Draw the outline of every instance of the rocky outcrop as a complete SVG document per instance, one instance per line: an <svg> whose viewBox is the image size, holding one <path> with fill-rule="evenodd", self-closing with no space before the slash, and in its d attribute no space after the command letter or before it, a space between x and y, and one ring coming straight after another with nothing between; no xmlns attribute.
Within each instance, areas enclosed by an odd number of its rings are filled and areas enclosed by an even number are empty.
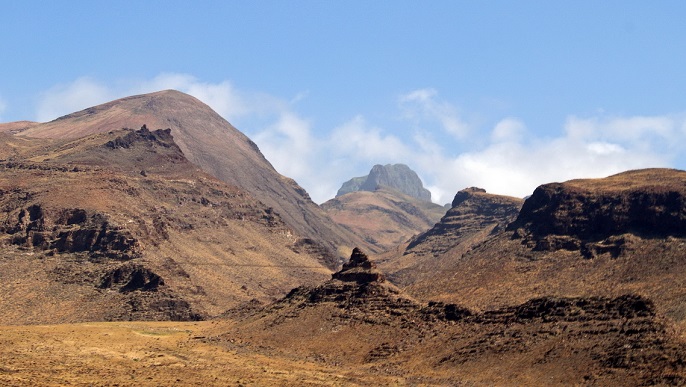
<svg viewBox="0 0 686 387"><path fill-rule="evenodd" d="M651 301L632 293L614 298L592 297L567 298L544 297L531 300L521 305L470 315L461 320L463 324L475 324L481 330L478 338L463 343L438 361L443 364L464 364L475 358L495 356L499 357L525 354L540 346L547 349L539 361L551 364L558 362L565 364L583 359L588 369L576 371L578 380L584 380L584 384L616 384L623 374L625 378L621 384L642 385L682 385L686 380L683 375L685 348L671 337L665 324L656 318Z"/></svg>
<svg viewBox="0 0 686 387"><path fill-rule="evenodd" d="M515 219L521 206L522 200L517 198L488 194L484 189L472 187L459 191L452 202L452 207L434 227L414 238L407 246L405 254L413 253L420 256L426 255L439 256L460 243L467 238L488 229L492 230L497 229L501 230L509 223Z"/></svg>
<svg viewBox="0 0 686 387"><path fill-rule="evenodd" d="M416 173L406 165L402 164L389 164L385 165L375 165L367 176L354 178L343 184L336 197L340 196L346 193L357 191L374 191L381 187L385 187L390 188L409 196L425 201L431 202L431 193L423 187L421 180Z"/></svg>
<svg viewBox="0 0 686 387"><path fill-rule="evenodd" d="M155 145L167 148L175 147L180 152L181 152L171 136L171 129L158 129L151 132L145 124L138 130L129 132L125 134L107 142L103 146L107 148L114 149L123 148L127 149L133 146L137 143L143 143L151 146Z"/></svg>
<svg viewBox="0 0 686 387"><path fill-rule="evenodd" d="M376 317L385 316L384 322L393 316L410 320L416 317L426 321L459 321L475 324L527 324L534 320L545 322L580 322L653 318L656 314L653 302L639 295L627 294L615 298L597 297L539 297L518 305L480 312L476 312L457 304L431 301L424 305L403 295L402 291L387 282L374 263L360 250L355 248L348 263L338 272L334 273L331 280L317 287L301 287L294 289L282 300L276 303L272 310L273 313L288 304L298 304L302 307L314 307L319 304L333 303L350 313L351 318L359 318L369 322L380 322Z"/></svg>
<svg viewBox="0 0 686 387"><path fill-rule="evenodd" d="M647 238L686 237L686 172L680 171L654 169L627 172L603 179L589 180L573 180L568 182L547 184L537 188L531 197L526 200L518 217L508 228L514 231L514 238L520 238L524 244L538 251L580 250L589 258L597 252L612 252L614 256L618 256L626 244L631 242L632 235Z"/></svg>
<svg viewBox="0 0 686 387"><path fill-rule="evenodd" d="M652 301L639 295L627 294L614 298L595 297L581 298L542 297L530 300L523 304L512 308L507 308L500 312L520 321L535 319L543 319L549 321L585 321L595 319L603 320L618 319L627 319L649 317L655 317L655 308Z"/></svg>
<svg viewBox="0 0 686 387"><path fill-rule="evenodd" d="M659 314L652 300L631 292L616 297L594 296L571 297L555 296L537 296L524 302L481 310L468 308L456 303L436 302L422 303L408 297L376 275L375 265L357 248L346 266L330 280L320 286L296 288L282 300L262 308L252 308L238 318L238 330L258 348L296 348L297 352L316 353L321 361L373 364L401 375L411 367L421 367L423 375L440 369L442 377L458 369L466 369L465 374L504 362L515 364L514 374L536 370L530 374L540 378L541 372L552 375L562 384L635 385L684 384L686 349ZM458 376L448 382L444 378L431 384L457 384ZM352 353L340 354L351 348L358 348ZM236 335L225 335L232 341Z"/></svg>
<svg viewBox="0 0 686 387"><path fill-rule="evenodd" d="M190 303L167 290L153 292L135 291L127 292L122 294L124 307L113 310L105 317L105 321L198 321L203 319L203 316L195 311Z"/></svg>
<svg viewBox="0 0 686 387"><path fill-rule="evenodd" d="M288 306L299 305L300 308L314 307L326 303L333 303L343 310L348 318L358 319L373 323L382 323L396 316L419 310L421 305L402 295L400 289L385 281L385 277L376 269L376 265L359 249L355 248L351 255L350 261L344 265L342 269L332 275L332 279L318 286L312 287L307 286L295 288L283 299L272 306L272 312Z"/></svg>
<svg viewBox="0 0 686 387"><path fill-rule="evenodd" d="M104 214L94 212L90 213L83 209L76 208L47 211L40 204L36 203L25 207L8 211L7 218L4 223L0 225L0 233L6 234L10 244L38 249L52 253L86 253L91 259L106 258L124 260L128 260L138 256L139 252L138 242L127 230L112 224Z"/></svg>
<svg viewBox="0 0 686 387"><path fill-rule="evenodd" d="M107 272L101 279L99 287L103 289L109 289L116 288L123 293L129 292L137 290L144 291L154 291L164 284L164 280L157 274L139 264L125 264Z"/></svg>
<svg viewBox="0 0 686 387"><path fill-rule="evenodd" d="M376 264L369 260L368 256L358 248L354 248L349 261L343 265L342 269L332 275L332 279L347 282L354 282L362 284L366 283L375 282L381 283L385 281L383 274L376 268Z"/></svg>

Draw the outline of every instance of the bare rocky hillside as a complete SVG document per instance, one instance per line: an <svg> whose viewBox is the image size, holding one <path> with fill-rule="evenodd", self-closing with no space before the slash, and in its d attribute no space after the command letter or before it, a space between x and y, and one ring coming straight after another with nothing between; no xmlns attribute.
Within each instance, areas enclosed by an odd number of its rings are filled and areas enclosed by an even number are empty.
<svg viewBox="0 0 686 387"><path fill-rule="evenodd" d="M94 134L78 139L40 139L10 136L0 146L0 244L0 282L3 288L0 299L3 312L0 323L13 324L116 320L183 320L212 317L241 302L255 298L265 301L281 296L294 286L326 277L336 258L308 236L301 235L287 224L274 209L265 205L243 189L229 185L204 172L187 160L169 130L148 130L145 126L138 130L127 129Z"/></svg>
<svg viewBox="0 0 686 387"><path fill-rule="evenodd" d="M59 118L50 122L33 125L23 129L18 136L51 139L76 139L96 133L103 133L124 128L138 128L145 124L152 129L170 129L176 143L189 161L207 173L226 183L243 189L275 211L296 233L308 237L324 251L341 259L346 257L354 245L367 245L353 234L331 222L317 205L312 202L307 192L294 181L279 174L260 152L257 145L209 107L192 96L172 90L128 97L85 109ZM341 262L338 258L332 268Z"/></svg>

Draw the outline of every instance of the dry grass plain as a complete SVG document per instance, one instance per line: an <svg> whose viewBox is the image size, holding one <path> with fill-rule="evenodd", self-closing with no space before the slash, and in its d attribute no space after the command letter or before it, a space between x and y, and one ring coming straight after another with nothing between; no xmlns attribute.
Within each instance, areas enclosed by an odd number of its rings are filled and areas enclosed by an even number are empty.
<svg viewBox="0 0 686 387"><path fill-rule="evenodd" d="M296 386L317 385L403 385L404 379L397 377L365 374L352 369L346 370L313 362L263 355L239 349L229 349L214 337L230 328L232 323L228 321L181 322L128 322L25 326L1 326L0 332L0 385L7 386L162 386L185 385L227 386L268 385Z"/></svg>

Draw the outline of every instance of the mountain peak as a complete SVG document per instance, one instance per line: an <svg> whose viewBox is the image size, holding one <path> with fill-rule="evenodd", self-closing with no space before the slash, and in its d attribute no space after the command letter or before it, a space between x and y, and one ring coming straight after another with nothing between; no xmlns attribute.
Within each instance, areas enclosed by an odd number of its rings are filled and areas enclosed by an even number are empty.
<svg viewBox="0 0 686 387"><path fill-rule="evenodd" d="M373 166L370 172L367 176L356 177L344 183L337 193L336 197L355 191L374 191L381 187L387 187L398 191L406 195L425 201L431 201L431 193L423 187L422 181L416 173L405 164L394 164L380 165L378 164Z"/></svg>
<svg viewBox="0 0 686 387"><path fill-rule="evenodd" d="M257 145L206 104L192 96L175 90L164 90L157 92L126 97L82 110L49 122L33 126L21 132L21 136L63 140L72 139L129 128L138 128L145 123L150 129L169 128L174 141L188 161L219 180L249 192L281 216L295 233L318 246L316 250L321 251L322 260L333 268L339 264L338 246L366 246L364 242L348 231L332 223L296 182L279 174L260 151Z"/></svg>

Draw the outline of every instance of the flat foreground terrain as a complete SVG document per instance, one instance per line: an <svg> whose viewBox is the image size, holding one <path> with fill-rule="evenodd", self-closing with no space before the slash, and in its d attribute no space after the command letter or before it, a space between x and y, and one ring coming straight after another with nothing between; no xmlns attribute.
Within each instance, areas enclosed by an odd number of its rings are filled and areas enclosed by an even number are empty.
<svg viewBox="0 0 686 387"><path fill-rule="evenodd" d="M112 386L220 385L227 386L250 385L307 385L404 384L403 379L376 375L372 376L308 362L259 355L238 350L228 350L211 336L226 330L231 323L206 321L185 323L171 322L136 322L94 323L40 326L0 326L0 385L7 386L43 385Z"/></svg>

